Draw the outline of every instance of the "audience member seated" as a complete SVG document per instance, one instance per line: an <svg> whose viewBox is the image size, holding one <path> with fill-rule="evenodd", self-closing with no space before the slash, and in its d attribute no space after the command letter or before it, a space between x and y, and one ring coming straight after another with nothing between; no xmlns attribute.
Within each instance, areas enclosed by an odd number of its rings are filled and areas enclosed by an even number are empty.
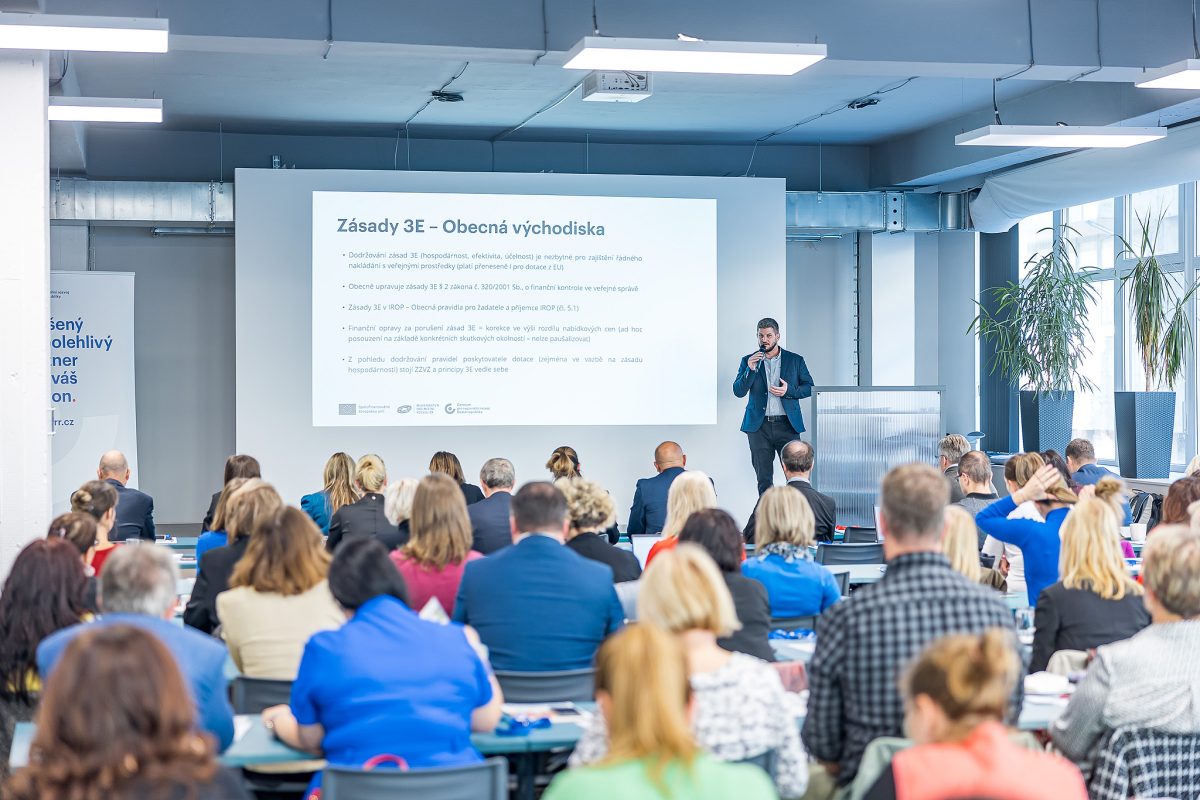
<svg viewBox="0 0 1200 800"><path fill-rule="evenodd" d="M379 539L392 548L403 544L398 527L389 522L385 514L383 489L387 486L387 477L384 463L378 455L368 454L358 460L355 471L355 487L361 494L359 499L339 509L332 515L326 545L330 552L334 552L341 543L350 539L371 537Z"/></svg>
<svg viewBox="0 0 1200 800"><path fill-rule="evenodd" d="M754 556L741 564L741 574L760 583L767 589L771 617L782 618L818 615L841 598L841 592L831 571L822 565L816 564L807 548L814 543L814 515L804 494L784 486L770 488L759 498L755 534L757 545Z"/></svg>
<svg viewBox="0 0 1200 800"><path fill-rule="evenodd" d="M394 551L410 540L411 533L410 522L414 496L420 481L414 478L402 478L390 482L384 492L384 513L388 522L395 526L398 532L398 536L377 536L390 550Z"/></svg>
<svg viewBox="0 0 1200 800"><path fill-rule="evenodd" d="M981 566L977 546L977 528L971 515L959 505L951 505L946 510L946 519L945 528L942 538L942 550L953 568L973 582L980 583L1002 592L1006 590L1006 580L1002 569L992 568L985 569ZM1004 563L1001 555L1002 568Z"/></svg>
<svg viewBox="0 0 1200 800"><path fill-rule="evenodd" d="M657 474L650 478L639 479L636 483L627 529L628 534L656 534L661 532L665 524L669 489L674 480L685 471L687 457L678 443L671 441L664 441L655 449L653 466Z"/></svg>
<svg viewBox="0 0 1200 800"><path fill-rule="evenodd" d="M216 596L216 606L222 638L228 646L230 655L242 674L255 678L294 680L305 644L315 632L339 628L345 619L328 589L327 576L329 560L317 527L303 511L289 507L282 507L262 521L250 538L244 555L236 564L230 579L230 589Z"/></svg>
<svg viewBox="0 0 1200 800"><path fill-rule="evenodd" d="M730 634L723 635L716 643L728 651L744 653L766 661L776 660L769 642L771 612L767 589L759 581L746 577L741 570L741 559L745 557L741 535L733 519L727 512L719 509L705 509L692 514L678 537L679 542L689 542L699 545L717 565L726 586L732 597L736 616L741 625ZM785 487L773 487L785 491Z"/></svg>
<svg viewBox="0 0 1200 800"><path fill-rule="evenodd" d="M321 755L331 764L360 768L376 755L400 755L412 769L465 765L482 761L470 740L471 732L492 732L501 716L502 694L480 654L479 642L461 627L422 620L408 605L404 581L381 543L362 537L347 541L335 555L329 574L329 587L349 619L341 628L314 634L305 647L289 704L263 710L264 724L289 746Z"/></svg>
<svg viewBox="0 0 1200 800"><path fill-rule="evenodd" d="M800 798L807 784L807 758L801 746L795 716L776 671L762 661L740 653L730 653L717 645L717 637L729 636L738 626L731 598L714 563L700 547L688 543L662 557L647 573L638 600L640 624L659 628L675 636L683 646L694 702L691 724L697 744L719 761L739 761L771 751L776 755L775 783L781 797ZM603 717L595 717L570 758L573 766L598 763L608 756L608 743Z"/></svg>
<svg viewBox="0 0 1200 800"><path fill-rule="evenodd" d="M676 478L672 483L668 493L667 514L662 533L662 539L654 544L646 558L647 567L658 553L673 548L677 543L678 535L693 512L716 507L717 501L712 482L706 474L700 471L688 471Z"/></svg>
<svg viewBox="0 0 1200 800"><path fill-rule="evenodd" d="M96 520L96 533L88 563L95 575L99 575L107 558L111 555L117 545L110 540L110 533L115 525L118 494L106 481L89 481L73 493L70 500L72 511L89 514Z"/></svg>
<svg viewBox="0 0 1200 800"><path fill-rule="evenodd" d="M607 565L612 569L614 584L637 580L641 576L642 570L637 558L632 552L618 548L609 542L605 532L615 522L615 506L610 495L597 483L581 478L562 478L554 482L566 499L570 524L567 534L567 546L581 556Z"/></svg>
<svg viewBox="0 0 1200 800"><path fill-rule="evenodd" d="M799 440L795 440L785 445L780 454L780 462L788 486L800 492L807 502L814 520L815 537L817 541L828 542L833 541L836 524L836 503L833 498L818 491L811 484L811 475L815 461L815 452L810 443ZM757 503L743 532L746 541L752 543L756 542L756 516L758 512Z"/></svg>
<svg viewBox="0 0 1200 800"><path fill-rule="evenodd" d="M419 612L435 597L447 616L453 614L455 600L466 564L483 556L471 549L471 529L464 498L457 484L447 475L435 473L420 480L411 501L411 537L401 550L393 552L391 556L407 586L409 606Z"/></svg>
<svg viewBox="0 0 1200 800"><path fill-rule="evenodd" d="M1200 453L1192 457L1185 469L1184 477L1189 477L1200 474Z"/></svg>
<svg viewBox="0 0 1200 800"><path fill-rule="evenodd" d="M1143 590L1130 576L1119 548L1118 513L1107 501L1085 497L1068 515L1061 529L1061 580L1040 593L1035 614L1035 635L1029 672L1045 671L1053 653L1061 651L1080 651L1080 668L1087 651L1102 645L1129 638L1151 623L1143 599Z"/></svg>
<svg viewBox="0 0 1200 800"><path fill-rule="evenodd" d="M589 668L602 639L622 626L624 613L613 586L612 569L579 555L563 544L569 525L566 502L561 492L548 482L533 482L525 484L512 498L511 535L515 545L466 565L453 611L454 621L472 626L490 651L493 668L506 671L555 671Z"/></svg>
<svg viewBox="0 0 1200 800"><path fill-rule="evenodd" d="M36 654L38 646L45 638L60 630L80 623L87 613L84 604L85 578L76 547L69 542L51 539L31 542L17 556L6 578L0 598L0 781L6 775L15 724L32 720L41 686L38 678Z"/></svg>
<svg viewBox="0 0 1200 800"><path fill-rule="evenodd" d="M948 434L939 443L939 467L945 476L950 490L950 503L956 503L964 498L965 494L958 481L959 471L959 464L963 456L971 450L969 441L960 434Z"/></svg>
<svg viewBox="0 0 1200 800"><path fill-rule="evenodd" d="M227 459L224 468L222 487L226 485L234 478L261 478L261 470L258 460L251 456L239 454L231 456ZM209 507L202 522L202 532L210 530L218 501L223 491L213 493Z"/></svg>
<svg viewBox="0 0 1200 800"><path fill-rule="evenodd" d="M195 556L198 571L204 555L207 551L228 545L230 540L229 531L228 514L229 498L249 480L248 478L235 477L226 484L220 495L210 523L212 529L202 532L196 541Z"/></svg>
<svg viewBox="0 0 1200 800"><path fill-rule="evenodd" d="M117 517L112 536L113 541L123 541L127 539L140 539L152 542L155 540L155 527L153 517L153 497L139 490L126 487L132 473L124 454L117 450L111 450L102 455L97 472L98 480L106 482L114 488L120 498L117 504Z"/></svg>
<svg viewBox="0 0 1200 800"><path fill-rule="evenodd" d="M1040 468L1015 492L990 504L976 515L975 523L990 536L1000 541L1020 547L1023 557L1028 600L1031 606L1035 605L1042 590L1056 582L1059 576L1060 528L1071 507L1078 501L1078 497L1066 484L1059 470L1052 464L1046 464ZM1013 518L1008 517L1028 500L1034 501L1043 519Z"/></svg>
<svg viewBox="0 0 1200 800"><path fill-rule="evenodd" d="M224 667L228 654L225 646L213 638L179 625L173 621L177 604L176 587L179 575L172 553L166 547L121 547L111 558L101 578L100 603L103 614L98 620L66 628L44 640L37 650L38 671L43 681L52 675L66 648L76 638L87 632L118 625L138 627L156 636L172 654L190 689L189 693L196 706L198 725L215 736L220 749L224 750L233 741L233 717L228 698ZM149 679L147 671L154 668L150 663L141 663L123 674L135 679L124 683L140 683ZM94 696L106 695L115 687L111 678L109 682L90 684L88 694Z"/></svg>
<svg viewBox="0 0 1200 800"><path fill-rule="evenodd" d="M993 484L991 463L986 454L980 451L968 451L960 460L958 467L958 484L964 495L962 499L952 503L968 512L972 518L983 508L998 499L998 495ZM978 535L977 552L982 549L986 535L979 531Z"/></svg>
<svg viewBox="0 0 1200 800"><path fill-rule="evenodd" d="M358 499L353 483L355 468L354 459L345 452L336 452L328 459L323 469L323 487L320 491L305 495L301 498L300 507L314 522L320 529L323 535L328 534L331 518L341 507L351 504Z"/></svg>
<svg viewBox="0 0 1200 800"><path fill-rule="evenodd" d="M98 583L94 569L89 565L97 538L97 522L92 516L84 512L73 511L57 516L50 524L46 538L50 540L62 539L73 546L79 554L84 567L85 583L83 606L90 613L98 613Z"/></svg>
<svg viewBox="0 0 1200 800"><path fill-rule="evenodd" d="M216 597L229 588L229 582L235 567L247 550L250 539L262 522L284 505L275 488L261 479L249 479L230 495L226 511L226 526L231 539L230 544L209 550L198 563L197 575L183 617L184 623L205 633L213 633L220 623L216 608Z"/></svg>
<svg viewBox="0 0 1200 800"><path fill-rule="evenodd" d="M551 472L553 481L558 481L564 479L582 478L582 467L578 454L575 449L569 446L560 446L553 451L546 464L546 468ZM620 541L620 532L615 520L615 513L613 519L602 533L609 543L615 545Z"/></svg>
<svg viewBox="0 0 1200 800"><path fill-rule="evenodd" d="M906 728L916 746L899 751L865 795L863 800L952 800L987 797L991 800L1087 800L1086 788L1079 770L1063 758L1015 744L1004 727L1009 698L1021 674L1020 664L1012 650L1011 633L995 629L980 635L950 635L931 644L905 673L902 688L907 709Z"/></svg>
<svg viewBox="0 0 1200 800"><path fill-rule="evenodd" d="M463 469L459 460L455 454L444 451L438 451L431 459L429 470L431 474L445 474L452 478L459 487L467 504L471 505L484 499L485 495L478 486L466 483Z"/></svg>
<svg viewBox="0 0 1200 800"><path fill-rule="evenodd" d="M1045 463L1054 465L1059 472L1067 486L1074 492L1078 494L1082 486L1073 476L1063 456L1053 449L1048 449L1040 453Z"/></svg>
<svg viewBox="0 0 1200 800"><path fill-rule="evenodd" d="M1118 477L1111 475L1102 476L1095 484L1082 486L1079 493L1081 497L1094 497L1107 503L1115 515L1118 521L1125 520L1123 524L1128 524L1127 514L1128 504L1126 496L1124 483ZM1120 536L1119 530L1117 540L1122 556L1126 558L1134 558L1135 554L1131 543Z"/></svg>
<svg viewBox="0 0 1200 800"><path fill-rule="evenodd" d="M596 691L599 719L607 733L607 756L594 765L576 767L558 775L544 795L544 800L657 800L661 797L694 800L772 800L777 796L767 775L757 766L724 763L704 752L702 732L700 747L695 741L689 721L694 707L684 652L677 640L652 625L638 625L623 630L604 643L596 658ZM735 732L733 720L721 719L719 725ZM704 714L702 701L696 697L696 719ZM763 737L763 731L746 731L750 736ZM577 763L578 747L571 761Z"/></svg>
<svg viewBox="0 0 1200 800"><path fill-rule="evenodd" d="M512 462L504 458L492 458L485 462L480 471L480 477L484 499L468 506L468 514L472 528L472 550L488 555L512 544L510 520L510 510L515 481L515 471Z"/></svg>
<svg viewBox="0 0 1200 800"><path fill-rule="evenodd" d="M1001 558L1008 563L1007 584L1008 593L1027 597L1027 585L1025 581L1024 557L1019 547L1001 542L993 537L987 536L981 551L982 555L993 557L993 564L999 564ZM1013 455L1004 463L1004 478L1008 493L1011 494L1025 484L1028 480L1044 463L1038 453L1022 453ZM1022 518L1040 520L1042 517L1034 501L1026 501L1009 515L1010 520Z"/></svg>
<svg viewBox="0 0 1200 800"><path fill-rule="evenodd" d="M1200 475L1188 475L1173 482L1170 486L1163 501L1161 516L1158 524L1169 525L1178 524L1189 525L1191 517L1188 510L1191 505L1200 499Z"/></svg>
<svg viewBox="0 0 1200 800"><path fill-rule="evenodd" d="M108 626L91 625L70 643L46 688L38 716L38 727L30 746L29 765L13 775L3 793L9 800L40 800L44 798L189 798L193 800L251 800L239 775L218 765L212 737L198 732L195 712L188 698L188 687L170 652L156 637L137 626L120 624Z"/></svg>
<svg viewBox="0 0 1200 800"><path fill-rule="evenodd" d="M869 742L879 736L901 736L905 711L896 684L903 667L931 642L948 633L979 633L994 627L1012 629L1013 617L1002 597L955 572L939 548L950 491L945 477L930 465L912 464L889 470L881 483L879 516L887 570L878 583L864 587L829 609L818 619L816 650L809 666L810 698L801 736L808 751L842 787L854 780L863 751ZM1012 713L1019 713L1019 689Z"/></svg>
<svg viewBox="0 0 1200 800"><path fill-rule="evenodd" d="M1144 599L1153 624L1128 639L1099 647L1083 681L1077 687L1063 715L1049 729L1054 743L1063 754L1083 767L1093 763L1097 749L1116 728L1131 727L1173 734L1200 735L1200 531L1182 526L1158 526L1146 544L1142 572Z"/></svg>

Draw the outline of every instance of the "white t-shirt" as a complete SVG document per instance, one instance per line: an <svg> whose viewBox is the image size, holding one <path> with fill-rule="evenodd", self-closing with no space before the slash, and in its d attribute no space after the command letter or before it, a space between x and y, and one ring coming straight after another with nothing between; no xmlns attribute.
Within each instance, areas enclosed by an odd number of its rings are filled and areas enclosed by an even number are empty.
<svg viewBox="0 0 1200 800"><path fill-rule="evenodd" d="M1003 554L1009 562L1009 573L1007 577L1007 592L1025 595L1027 591L1024 568L1023 555L1019 547L1001 542L990 535L986 538L982 551L985 555L997 557ZM1026 501L1008 515L1008 519L1028 519L1043 521L1042 517L1033 501Z"/></svg>

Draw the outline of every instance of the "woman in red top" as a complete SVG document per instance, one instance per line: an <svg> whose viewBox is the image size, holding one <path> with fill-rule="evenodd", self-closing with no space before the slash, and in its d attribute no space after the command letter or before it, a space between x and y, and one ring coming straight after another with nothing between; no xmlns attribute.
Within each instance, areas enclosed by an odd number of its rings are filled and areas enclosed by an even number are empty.
<svg viewBox="0 0 1200 800"><path fill-rule="evenodd" d="M90 514L97 522L96 540L89 563L96 576L100 575L104 563L117 545L109 540L109 534L115 524L115 513L118 497L116 490L108 482L96 480L87 482L71 495L71 510Z"/></svg>
<svg viewBox="0 0 1200 800"><path fill-rule="evenodd" d="M866 794L863 800L958 800L971 797L986 797L990 800L1088 800L1084 780L1077 767L1059 756L1022 747L1011 740L1002 722L1020 668L1013 649L1011 632L994 629L983 634L946 636L925 649L901 680L906 704L905 730L916 745L894 755L890 765Z"/></svg>
<svg viewBox="0 0 1200 800"><path fill-rule="evenodd" d="M438 600L447 616L452 615L456 596L466 563L483 556L471 549L472 530L463 493L454 479L445 474L435 473L421 479L413 496L411 516L409 520L410 538L402 548L390 554L407 585L410 607L419 613L432 597Z"/></svg>

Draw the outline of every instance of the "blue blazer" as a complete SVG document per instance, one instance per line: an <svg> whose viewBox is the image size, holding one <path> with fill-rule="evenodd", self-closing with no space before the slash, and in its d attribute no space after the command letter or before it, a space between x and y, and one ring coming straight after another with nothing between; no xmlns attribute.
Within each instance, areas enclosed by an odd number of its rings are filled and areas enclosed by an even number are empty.
<svg viewBox="0 0 1200 800"><path fill-rule="evenodd" d="M227 681L224 670L228 654L226 647L216 639L168 620L141 614L110 613L94 621L72 626L59 631L42 641L37 650L37 665L43 684L47 680L68 645L79 634L97 627L123 624L141 628L156 636L174 656L196 706L198 727L214 735L222 752L232 743L234 734L233 713L227 695Z"/></svg>
<svg viewBox="0 0 1200 800"><path fill-rule="evenodd" d="M467 563L456 598L453 621L473 626L490 652L490 661L495 670L520 671L549 671L591 668L596 651L606 636L623 626L624 614L613 584L613 574L610 566L583 557L548 536L530 535L515 545Z"/></svg>
<svg viewBox="0 0 1200 800"><path fill-rule="evenodd" d="M749 355L742 358L733 385L734 395L740 398L749 395L741 428L741 432L750 433L760 429L766 415L768 393L764 367L761 361L757 369L751 370L748 366ZM798 400L811 396L813 381L802 356L780 348L781 354L780 379L788 384L787 391L781 400L785 414L798 434L805 429Z"/></svg>
<svg viewBox="0 0 1200 800"><path fill-rule="evenodd" d="M628 534L649 534L660 533L665 525L667 501L670 487L676 478L686 470L682 467L671 467L650 478L640 479L636 483L634 496L628 522Z"/></svg>
<svg viewBox="0 0 1200 800"><path fill-rule="evenodd" d="M301 498L300 507L313 521L321 530L323 534L328 534L331 515L331 504L328 496L323 490L305 495Z"/></svg>
<svg viewBox="0 0 1200 800"><path fill-rule="evenodd" d="M106 481L115 488L118 494L113 541L138 538L150 541L155 540L155 527L153 519L153 497L136 489L129 488L111 478Z"/></svg>
<svg viewBox="0 0 1200 800"><path fill-rule="evenodd" d="M467 510L472 527L472 550L487 555L513 544L509 520L512 496L510 492L499 491L483 499L468 505Z"/></svg>
<svg viewBox="0 0 1200 800"><path fill-rule="evenodd" d="M1071 476L1081 486L1097 484L1103 477L1113 477L1120 480L1119 476L1096 464L1085 464ZM1127 526L1132 524L1132 513L1130 504L1127 499L1123 504L1124 518L1120 525Z"/></svg>

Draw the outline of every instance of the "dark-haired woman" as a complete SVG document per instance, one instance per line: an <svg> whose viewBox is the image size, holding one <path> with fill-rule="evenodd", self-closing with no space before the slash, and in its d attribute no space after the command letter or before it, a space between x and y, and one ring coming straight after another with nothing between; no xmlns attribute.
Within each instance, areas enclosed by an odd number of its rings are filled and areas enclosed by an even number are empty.
<svg viewBox="0 0 1200 800"><path fill-rule="evenodd" d="M412 769L476 763L482 759L469 740L472 731L492 731L500 717L503 695L478 652L478 639L458 625L441 625L420 619L407 605L407 589L384 544L366 537L346 540L337 550L329 572L330 591L349 617L343 628L314 634L306 645L288 706L276 706L263 711L264 724L292 747L323 755L329 763L357 767L380 754L401 755Z"/></svg>
<svg viewBox="0 0 1200 800"><path fill-rule="evenodd" d="M86 580L77 547L61 538L33 541L18 554L0 594L0 777L7 772L8 758L15 722L31 720L41 686L37 677L36 650L41 641L56 631L79 623L87 613L84 600Z"/></svg>
<svg viewBox="0 0 1200 800"><path fill-rule="evenodd" d="M5 786L3 796L11 800L115 799L120 800L250 800L240 778L218 766L212 736L198 732L189 692L172 655L152 634L132 626L114 625L82 633L67 648L46 687L38 717L38 727L30 749L29 765L15 773Z"/></svg>
<svg viewBox="0 0 1200 800"><path fill-rule="evenodd" d="M86 581L84 596L84 605L89 613L98 613L98 581L91 563L97 541L98 529L97 521L89 513L72 511L60 515L51 522L46 539L57 539L65 541L72 545L80 555L81 562L84 566Z"/></svg>
<svg viewBox="0 0 1200 800"><path fill-rule="evenodd" d="M466 482L465 474L459 460L455 454L445 451L440 451L434 454L429 465L430 474L446 474L455 480L463 494L466 504L470 505L484 499L482 491L478 486Z"/></svg>
<svg viewBox="0 0 1200 800"><path fill-rule="evenodd" d="M225 464L223 476L222 488L234 477L247 478L261 478L261 468L259 462L252 456L241 454L229 456ZM202 532L211 530L213 519L222 491L219 490L212 495L210 505L202 521Z"/></svg>
<svg viewBox="0 0 1200 800"><path fill-rule="evenodd" d="M98 576L101 572L104 562L118 546L109 540L109 534L116 523L116 507L119 497L112 485L104 481L88 481L71 495L71 511L89 514L96 520L96 537L87 563L92 569L94 575Z"/></svg>

